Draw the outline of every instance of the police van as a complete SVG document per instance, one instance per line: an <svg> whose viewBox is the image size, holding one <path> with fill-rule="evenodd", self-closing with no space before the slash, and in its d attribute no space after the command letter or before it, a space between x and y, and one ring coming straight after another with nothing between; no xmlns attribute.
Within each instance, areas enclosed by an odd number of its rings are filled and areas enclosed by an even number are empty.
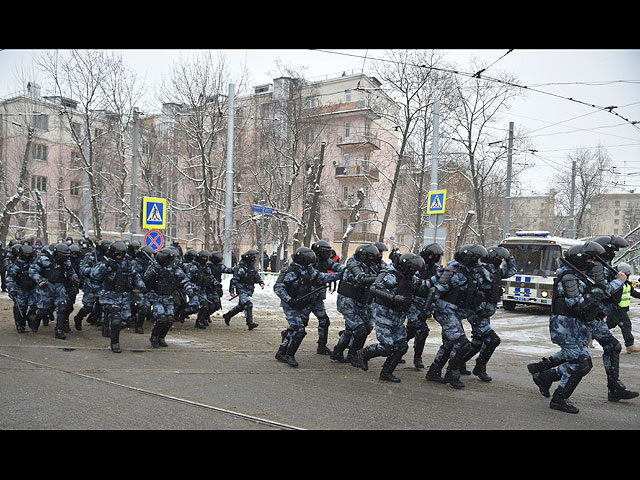
<svg viewBox="0 0 640 480"><path fill-rule="evenodd" d="M502 281L502 303L505 310L514 310L517 304L537 305L551 307L552 295L555 272L560 265L559 260L572 246L584 243L578 240L553 236L546 231L517 231L514 236L510 236L503 240L501 245L509 250L515 260L517 267L517 274Z"/></svg>

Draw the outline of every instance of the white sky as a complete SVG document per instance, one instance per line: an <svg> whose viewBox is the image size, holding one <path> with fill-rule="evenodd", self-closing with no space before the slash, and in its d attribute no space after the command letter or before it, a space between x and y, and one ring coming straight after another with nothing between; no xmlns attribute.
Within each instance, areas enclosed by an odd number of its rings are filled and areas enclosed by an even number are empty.
<svg viewBox="0 0 640 480"><path fill-rule="evenodd" d="M455 64L460 72L471 72L469 61L474 56L491 66L483 73L490 78L502 70L516 75L519 84L545 92L529 91L526 97L517 100L504 116L505 139L509 122L514 122L517 131L521 128L529 131L536 154L526 159L536 165L522 179L524 195L532 191L545 192L558 169L569 164L566 155L578 148L605 147L620 175L616 177L626 191L633 189L640 194L640 125L631 125L632 121L640 121L640 50L624 49L545 50L515 49L507 54L508 49L472 50L444 50L447 60ZM344 71L361 71L372 75L372 58L382 58L382 50L352 49L348 50L330 49L287 49L253 50L223 50L232 70L237 71L246 64L254 85L269 83L277 76L276 60L301 72L309 79L338 74ZM198 54L197 50L167 50L130 49L120 50L125 60L152 89L168 74L174 62ZM0 49L0 99L25 88L16 79L33 77L37 83L41 77L31 66L32 50ZM603 107L615 106L614 111L621 117L588 105ZM141 106L159 112L160 106ZM514 154L514 162L524 159ZM589 106L566 99L572 98Z"/></svg>

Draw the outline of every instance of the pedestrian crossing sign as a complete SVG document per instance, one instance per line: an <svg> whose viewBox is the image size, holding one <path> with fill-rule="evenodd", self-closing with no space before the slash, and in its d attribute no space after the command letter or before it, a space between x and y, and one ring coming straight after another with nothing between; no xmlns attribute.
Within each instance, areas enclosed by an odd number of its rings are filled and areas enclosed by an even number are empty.
<svg viewBox="0 0 640 480"><path fill-rule="evenodd" d="M445 214L446 190L440 190L438 191L430 191L428 195L427 214Z"/></svg>
<svg viewBox="0 0 640 480"><path fill-rule="evenodd" d="M143 203L142 214L142 227L148 229L166 229L166 199L147 197L143 197L142 201Z"/></svg>

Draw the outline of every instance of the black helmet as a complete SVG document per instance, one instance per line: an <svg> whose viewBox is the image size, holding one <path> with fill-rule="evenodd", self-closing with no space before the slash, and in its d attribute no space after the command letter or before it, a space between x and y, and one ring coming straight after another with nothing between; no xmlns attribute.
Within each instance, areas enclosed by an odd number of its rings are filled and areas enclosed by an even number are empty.
<svg viewBox="0 0 640 480"><path fill-rule="evenodd" d="M508 260L511 256L510 252L505 247L499 246L492 246L487 249L487 256L485 261L488 263L493 263L496 267L500 265L503 259Z"/></svg>
<svg viewBox="0 0 640 480"><path fill-rule="evenodd" d="M65 243L57 243L53 248L53 256L57 263L63 263L70 258L70 251L69 246Z"/></svg>
<svg viewBox="0 0 640 480"><path fill-rule="evenodd" d="M98 242L96 246L96 250L103 255L106 255L110 246L112 242L111 241L106 239L103 239Z"/></svg>
<svg viewBox="0 0 640 480"><path fill-rule="evenodd" d="M169 266L173 262L175 255L175 251L171 248L167 247L159 250L156 254L156 259L161 266Z"/></svg>
<svg viewBox="0 0 640 480"><path fill-rule="evenodd" d="M133 256L135 256L135 255L140 248L141 246L140 242L136 240L133 240L128 244L127 249L129 254Z"/></svg>
<svg viewBox="0 0 640 480"><path fill-rule="evenodd" d="M420 255L427 264L434 264L439 263L444 251L441 245L437 243L433 243L423 247L420 251Z"/></svg>
<svg viewBox="0 0 640 480"><path fill-rule="evenodd" d="M190 249L184 254L183 259L186 262L190 262L194 260L197 256L198 255L198 251L194 249Z"/></svg>
<svg viewBox="0 0 640 480"><path fill-rule="evenodd" d="M144 245L136 253L136 257L139 258L147 258L151 257L152 259L155 252L150 246Z"/></svg>
<svg viewBox="0 0 640 480"><path fill-rule="evenodd" d="M629 242L624 238L618 235L612 235L610 236L601 236L594 239L594 243L595 242L601 245L605 249L605 253L601 254L603 258L610 261L614 258L616 252L621 248L625 248L629 246Z"/></svg>
<svg viewBox="0 0 640 480"><path fill-rule="evenodd" d="M254 264L256 260L258 253L258 251L254 249L251 249L242 254L241 258L244 263L250 264Z"/></svg>
<svg viewBox="0 0 640 480"><path fill-rule="evenodd" d="M566 253L565 257L571 264L580 269L586 268L588 259L593 258L597 255L601 255L605 253L605 249L599 242L585 242L585 243L571 247Z"/></svg>
<svg viewBox="0 0 640 480"><path fill-rule="evenodd" d="M354 254L354 258L358 261L364 263L368 265L373 265L379 261L379 257L380 253L377 247L373 244L367 244L358 246Z"/></svg>
<svg viewBox="0 0 640 480"><path fill-rule="evenodd" d="M307 247L299 247L292 256L293 261L301 265L306 266L315 263L316 259L316 255L313 250Z"/></svg>
<svg viewBox="0 0 640 480"><path fill-rule="evenodd" d="M81 252L80 244L74 243L70 245L69 244L70 256L73 258L78 258Z"/></svg>
<svg viewBox="0 0 640 480"><path fill-rule="evenodd" d="M199 263L204 264L206 264L209 260L210 256L210 252L207 250L202 250L198 252L196 259Z"/></svg>
<svg viewBox="0 0 640 480"><path fill-rule="evenodd" d="M331 258L332 247L327 241L323 240L319 240L319 241L312 244L311 248L319 259L324 260Z"/></svg>
<svg viewBox="0 0 640 480"><path fill-rule="evenodd" d="M29 245L21 245L23 246L18 245L20 252L20 257L24 260L29 261L33 259L34 253L33 247Z"/></svg>
<svg viewBox="0 0 640 480"><path fill-rule="evenodd" d="M425 263L422 257L413 253L406 253L394 258L395 260L394 264L398 270L402 273L407 276L412 276L418 271L424 268Z"/></svg>
<svg viewBox="0 0 640 480"><path fill-rule="evenodd" d="M471 244L462 246L455 254L454 257L455 260L468 267L472 267L478 263L476 262L480 259L486 258L487 254L487 251L484 246L477 244Z"/></svg>
<svg viewBox="0 0 640 480"><path fill-rule="evenodd" d="M111 244L109 248L109 255L114 259L120 260L123 259L127 251L127 245L122 241L116 241Z"/></svg>
<svg viewBox="0 0 640 480"><path fill-rule="evenodd" d="M212 253L211 251L211 256L210 258L212 263L216 264L221 263L222 263L223 259L223 255L219 252L217 251L213 251Z"/></svg>
<svg viewBox="0 0 640 480"><path fill-rule="evenodd" d="M17 243L11 246L11 253L14 259L18 258L20 256L21 252L21 248L24 245Z"/></svg>

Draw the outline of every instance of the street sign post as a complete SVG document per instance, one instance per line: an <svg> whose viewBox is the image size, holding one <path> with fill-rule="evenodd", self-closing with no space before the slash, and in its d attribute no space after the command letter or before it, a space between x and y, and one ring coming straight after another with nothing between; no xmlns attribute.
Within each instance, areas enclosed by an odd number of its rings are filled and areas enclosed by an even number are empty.
<svg viewBox="0 0 640 480"><path fill-rule="evenodd" d="M164 239L161 233L157 230L151 230L144 236L144 242L145 246L149 246L151 248L155 251L157 251L161 249L164 243Z"/></svg>
<svg viewBox="0 0 640 480"><path fill-rule="evenodd" d="M260 259L260 264L259 269L264 269L264 215L273 215L273 208L264 206L264 201L261 201L261 205L252 204L252 212L261 214L261 236Z"/></svg>

